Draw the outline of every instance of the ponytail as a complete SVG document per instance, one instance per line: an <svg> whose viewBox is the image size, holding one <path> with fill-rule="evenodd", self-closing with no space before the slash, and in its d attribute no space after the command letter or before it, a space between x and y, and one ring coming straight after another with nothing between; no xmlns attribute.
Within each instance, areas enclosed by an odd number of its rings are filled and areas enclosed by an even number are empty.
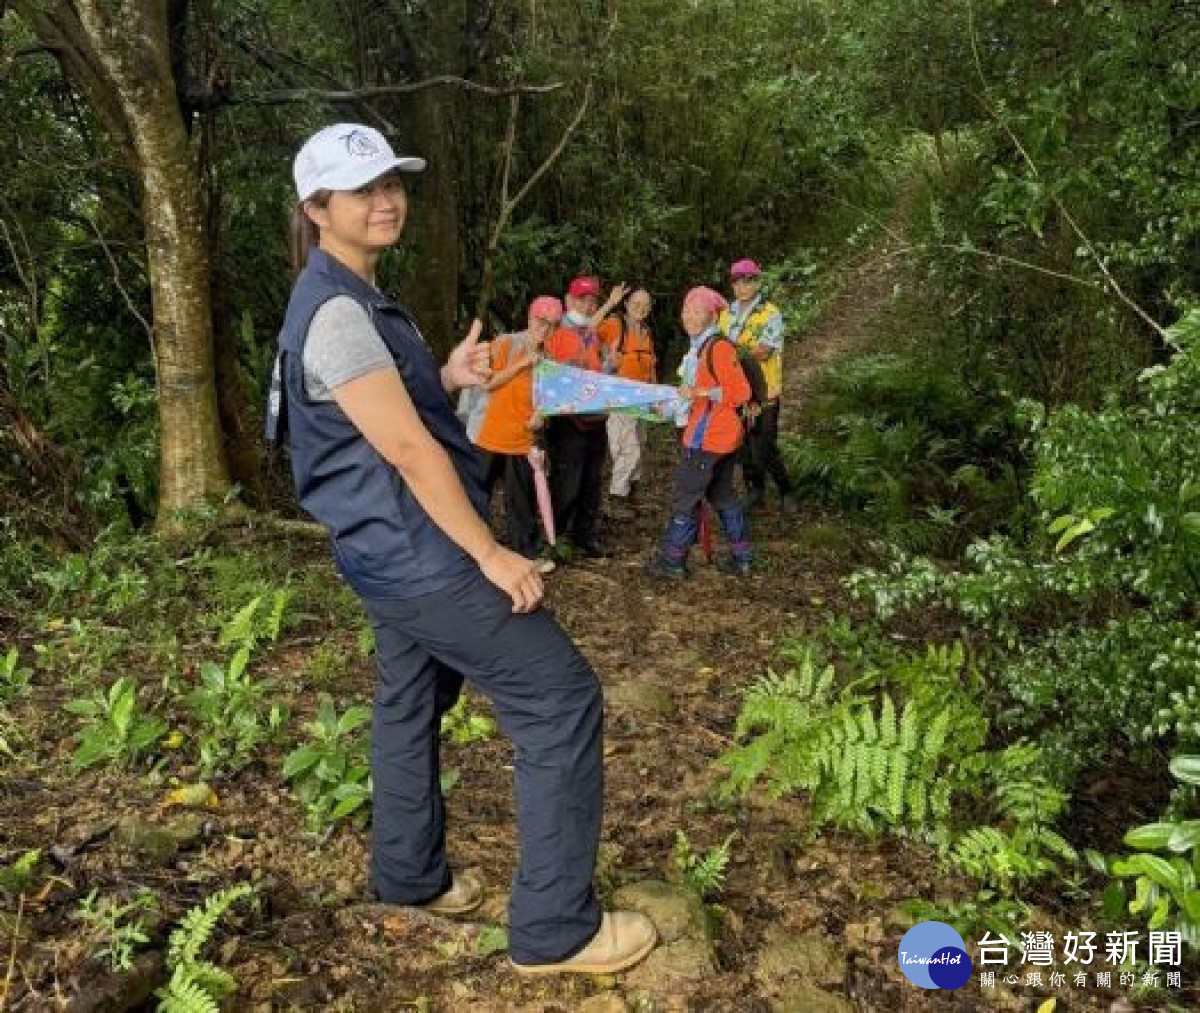
<svg viewBox="0 0 1200 1013"><path fill-rule="evenodd" d="M306 201L297 201L293 208L290 230L290 244L291 264L294 275L299 275L305 267L309 253L315 247L319 245L320 231L318 227L305 210L305 205L310 202L323 209L328 203L331 193L327 190L319 190Z"/></svg>

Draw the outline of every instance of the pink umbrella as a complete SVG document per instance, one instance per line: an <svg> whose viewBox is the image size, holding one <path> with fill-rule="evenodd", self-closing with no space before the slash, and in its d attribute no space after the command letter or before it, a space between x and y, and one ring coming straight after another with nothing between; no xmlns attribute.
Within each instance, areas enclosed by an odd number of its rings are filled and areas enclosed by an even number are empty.
<svg viewBox="0 0 1200 1013"><path fill-rule="evenodd" d="M543 449L535 445L526 454L532 469L539 512L548 542L552 547L556 544L554 516L546 468L546 455Z"/></svg>

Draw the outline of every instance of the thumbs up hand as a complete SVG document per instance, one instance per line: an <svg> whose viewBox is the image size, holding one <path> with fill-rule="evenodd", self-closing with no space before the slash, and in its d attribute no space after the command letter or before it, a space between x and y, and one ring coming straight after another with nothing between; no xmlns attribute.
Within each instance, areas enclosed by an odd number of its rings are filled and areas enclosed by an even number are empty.
<svg viewBox="0 0 1200 1013"><path fill-rule="evenodd" d="M486 382L492 375L490 352L490 343L479 341L482 331L482 322L475 318L465 337L452 351L441 371L442 386L450 394L463 387L478 386Z"/></svg>

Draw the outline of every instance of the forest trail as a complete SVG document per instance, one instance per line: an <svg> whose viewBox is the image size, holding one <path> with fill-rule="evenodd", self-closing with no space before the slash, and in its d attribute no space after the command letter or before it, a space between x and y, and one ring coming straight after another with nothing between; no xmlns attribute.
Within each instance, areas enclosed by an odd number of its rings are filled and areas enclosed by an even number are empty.
<svg viewBox="0 0 1200 1013"><path fill-rule="evenodd" d="M899 195L896 208L882 231L860 256L845 269L843 285L812 326L788 352L785 362L785 398L781 408L781 429L786 433L797 426L811 394L823 375L832 364L871 342L877 333L874 325L890 298L898 281L898 262L894 253L902 243L912 207L912 188L905 188Z"/></svg>
<svg viewBox="0 0 1200 1013"><path fill-rule="evenodd" d="M417 911L364 902L369 834L347 824L320 838L306 831L301 805L279 776L285 753L277 747L241 773L217 782L219 810L176 818L162 812L159 789L120 772L81 775L66 767L66 743L55 729L62 692L44 710L45 729L31 733L45 773L16 782L0 803L0 821L24 841L53 841L73 879L60 878L37 921L30 994L52 995L60 988L89 1000L71 1009L135 1008L162 975L162 949L143 954L133 972L117 975L83 959L88 944L70 911L74 884L154 885L174 916L233 881L256 884L256 905L220 950L220 962L238 980L237 1009L505 1011L647 1013L699 1010L744 1013L1019 1009L1022 1005L1001 989L983 1003L964 993L926 993L903 979L895 957L899 941L914 919L900 907L906 899L945 897L947 888L927 850L830 831L810 840L802 798L771 799L763 790L729 799L717 759L733 745L743 692L768 670L785 671L787 637L859 613L840 582L864 558L860 540L831 516L757 511L750 520L758 562L750 578L727 577L694 551L688 580L656 582L642 574L665 525L678 443L673 426L651 428L642 497L633 520L606 525L613 557L563 566L547 579L547 604L594 666L605 692L605 817L597 880L605 905L645 909L659 925L661 944L642 965L619 977L525 979L512 974L503 953L508 887L517 852L510 744L499 735L443 748L443 770L456 779L448 797L448 847L454 868L475 870L488 886L486 904L469 922L452 922ZM371 699L375 675L360 642L361 612L332 607L336 587L324 543L247 529L240 556L282 556L324 589L291 633L256 673L273 681L292 713L293 739L327 692L343 707ZM787 397L801 407L831 364L877 339L874 325L894 285L889 240L879 240L848 269L837 297L788 357ZM688 885L688 867L723 844L729 846L726 874L703 901ZM469 709L487 712L487 701L468 691ZM15 1008L45 1009L32 999ZM796 411L785 428L804 424Z"/></svg>

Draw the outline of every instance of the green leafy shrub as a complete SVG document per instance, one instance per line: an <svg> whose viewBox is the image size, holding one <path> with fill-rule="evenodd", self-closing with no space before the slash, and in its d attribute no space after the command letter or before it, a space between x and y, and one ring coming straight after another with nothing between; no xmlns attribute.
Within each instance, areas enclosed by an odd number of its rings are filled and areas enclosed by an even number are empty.
<svg viewBox="0 0 1200 1013"><path fill-rule="evenodd" d="M80 741L72 757L72 763L78 770L102 763L114 766L129 766L141 758L165 733L167 724L161 717L141 710L137 702L137 686L132 678L124 676L115 681L106 691L99 691L90 698L75 699L64 705L66 710L85 719L80 735Z"/></svg>
<svg viewBox="0 0 1200 1013"><path fill-rule="evenodd" d="M1193 434L1200 407L1200 311L1192 310L1170 332L1176 350L1171 360L1144 373L1140 399L1128 405L1111 404L1092 412L1070 405L1047 417L1034 407L1027 410L1036 442L1029 494L1040 519L1026 539L996 536L968 547L964 572L946 571L928 560L897 556L887 571L865 570L849 578L851 592L872 603L881 619L933 603L959 613L1002 646L995 663L1000 727L1037 737L1053 727L1045 746L1064 783L1103 750L1153 743L1163 738L1185 748L1195 741L1195 720L1187 701L1188 688L1200 683L1200 641L1195 604L1200 598L1198 515L1200 445Z"/></svg>
<svg viewBox="0 0 1200 1013"><path fill-rule="evenodd" d="M863 513L865 521L880 534L920 552L958 548L967 534L987 530L1008 517L1017 501L1017 449L1012 409L998 392L971 391L949 363L936 361L929 353L913 349L863 354L832 365L808 408L809 420L802 434L782 436L781 450L802 494L823 503Z"/></svg>
<svg viewBox="0 0 1200 1013"><path fill-rule="evenodd" d="M456 745L464 745L477 741L486 741L494 735L496 729L495 722L487 716L470 709L467 699L464 695L456 703L442 718L440 732L442 738Z"/></svg>
<svg viewBox="0 0 1200 1013"><path fill-rule="evenodd" d="M36 881L35 872L41 858L41 848L26 850L8 865L0 869L0 889L11 894L19 894L30 890Z"/></svg>
<svg viewBox="0 0 1200 1013"><path fill-rule="evenodd" d="M290 592L285 589L275 591L269 598L265 595L255 596L222 626L218 641L221 646L237 646L236 650L225 666L207 660L200 663L200 684L185 697L197 727L201 777L208 777L219 771L235 773L248 763L259 746L277 737L287 719L288 709L269 698L275 685L269 680L255 680L248 671L252 650L262 640L274 642L279 636Z"/></svg>
<svg viewBox="0 0 1200 1013"><path fill-rule="evenodd" d="M199 759L202 777L209 777L219 771L235 774L248 763L259 746L276 738L286 721L289 710L281 704L269 700L272 682L254 680L247 670L250 657L249 648L243 646L233 656L226 667L206 660L200 664L200 685L186 697L197 727Z"/></svg>
<svg viewBox="0 0 1200 1013"><path fill-rule="evenodd" d="M358 732L371 721L371 709L365 706L352 706L339 716L332 700L326 696L321 699L315 719L306 725L309 741L292 751L285 760L283 774L293 785L304 806L308 825L315 831L327 830L348 818L362 821L371 796L367 736Z"/></svg>
<svg viewBox="0 0 1200 1013"><path fill-rule="evenodd" d="M32 680L33 673L31 669L20 664L20 656L16 647L10 647L7 653L0 659L0 705L11 702L17 698L28 694Z"/></svg>
<svg viewBox="0 0 1200 1013"><path fill-rule="evenodd" d="M1173 819L1132 828L1124 837L1125 844L1138 850L1137 854L1126 856L1111 862L1108 869L1117 880L1134 880L1134 896L1128 900L1128 913L1146 918L1151 931L1171 930L1180 932L1182 940L1193 950L1200 949L1200 819ZM1171 760L1170 770L1177 779L1188 785L1200 785L1200 756L1180 755ZM1149 852L1168 852L1167 858Z"/></svg>

